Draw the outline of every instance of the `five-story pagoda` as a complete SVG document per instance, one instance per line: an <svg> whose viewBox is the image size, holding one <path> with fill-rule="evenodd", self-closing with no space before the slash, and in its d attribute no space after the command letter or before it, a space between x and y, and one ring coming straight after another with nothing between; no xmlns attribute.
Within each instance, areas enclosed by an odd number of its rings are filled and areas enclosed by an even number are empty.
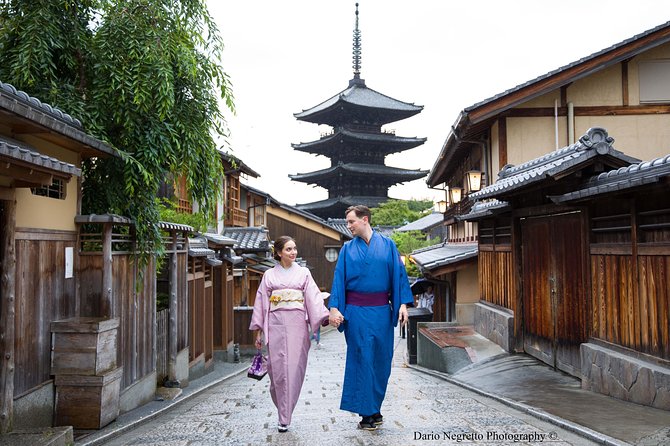
<svg viewBox="0 0 670 446"><path fill-rule="evenodd" d="M328 190L328 199L296 206L323 218L342 218L347 207L360 204L375 207L389 199L388 190L390 186L421 178L427 175L428 171L397 168L385 165L386 156L416 147L424 143L427 138L403 137L382 130L383 125L404 119L420 113L423 107L393 99L366 87L365 82L360 76L361 62L361 35L358 25L358 6L357 2L354 34L353 55L354 75L347 88L318 105L293 115L299 120L332 126L333 130L316 141L291 145L296 150L328 157L331 161L330 167L313 172L288 175L292 180L320 186Z"/></svg>

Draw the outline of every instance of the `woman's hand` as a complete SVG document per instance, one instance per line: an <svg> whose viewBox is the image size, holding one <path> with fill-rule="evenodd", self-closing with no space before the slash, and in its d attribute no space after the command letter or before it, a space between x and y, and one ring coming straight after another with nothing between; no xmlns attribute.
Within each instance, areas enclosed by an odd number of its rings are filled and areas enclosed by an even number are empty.
<svg viewBox="0 0 670 446"><path fill-rule="evenodd" d="M344 321L344 318L337 308L331 308L330 310L329 321L330 325L336 328Z"/></svg>
<svg viewBox="0 0 670 446"><path fill-rule="evenodd" d="M260 330L258 330L256 334L255 345L257 349L261 349L262 347L262 334Z"/></svg>

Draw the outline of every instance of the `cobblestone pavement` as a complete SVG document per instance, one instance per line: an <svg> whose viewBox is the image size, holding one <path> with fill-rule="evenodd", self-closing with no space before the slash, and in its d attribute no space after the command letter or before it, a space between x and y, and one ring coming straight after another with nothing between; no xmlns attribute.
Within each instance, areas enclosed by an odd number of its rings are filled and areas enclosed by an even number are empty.
<svg viewBox="0 0 670 446"><path fill-rule="evenodd" d="M322 334L322 347L311 350L305 383L288 433L277 433L277 414L269 394L269 379L254 381L242 374L225 381L137 428L104 443L111 446L132 445L148 446L235 445L372 445L445 444L519 445L547 444L554 446L598 444L566 430L436 377L405 367L406 341L398 337L389 387L382 411L386 422L376 431L370 432L357 429L358 416L339 410L345 351L344 336L335 331Z"/></svg>

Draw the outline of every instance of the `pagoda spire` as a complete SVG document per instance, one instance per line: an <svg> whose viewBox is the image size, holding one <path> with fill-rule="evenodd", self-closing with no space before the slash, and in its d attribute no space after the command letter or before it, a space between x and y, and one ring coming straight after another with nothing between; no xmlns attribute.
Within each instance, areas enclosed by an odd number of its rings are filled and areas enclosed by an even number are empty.
<svg viewBox="0 0 670 446"><path fill-rule="evenodd" d="M361 60L362 47L361 46L361 33L359 27L359 13L358 9L359 3L356 3L355 20L355 28L353 34L353 58L354 80L360 80Z"/></svg>

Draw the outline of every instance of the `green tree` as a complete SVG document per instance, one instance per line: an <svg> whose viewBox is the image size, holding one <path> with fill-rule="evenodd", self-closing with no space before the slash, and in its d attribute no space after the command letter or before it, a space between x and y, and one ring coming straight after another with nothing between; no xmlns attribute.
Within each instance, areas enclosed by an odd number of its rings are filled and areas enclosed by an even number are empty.
<svg viewBox="0 0 670 446"><path fill-rule="evenodd" d="M371 222L373 226L379 225L386 226L403 225L416 220L421 217L421 212L410 210L408 202L403 200L389 200L376 207L371 209Z"/></svg>
<svg viewBox="0 0 670 446"><path fill-rule="evenodd" d="M233 99L229 81L220 63L222 44L218 30L203 0L0 0L0 55L3 61L0 67L0 79L79 118L87 130L119 150L122 158L90 159L82 167L84 178L83 213L119 213L135 220L140 252L149 254L162 251L162 245L158 228L159 212L156 196L161 181L170 177L184 176L191 196L202 214L211 216L221 189L222 169L215 138L227 134L219 100L233 111Z"/></svg>
<svg viewBox="0 0 670 446"><path fill-rule="evenodd" d="M400 232L396 231L391 234L391 238L395 243L401 255L403 255L407 258L413 251L440 243L439 237L427 239L425 234L417 230L415 231L406 231ZM405 264L408 276L412 276L416 277L420 275L417 266L407 260Z"/></svg>

